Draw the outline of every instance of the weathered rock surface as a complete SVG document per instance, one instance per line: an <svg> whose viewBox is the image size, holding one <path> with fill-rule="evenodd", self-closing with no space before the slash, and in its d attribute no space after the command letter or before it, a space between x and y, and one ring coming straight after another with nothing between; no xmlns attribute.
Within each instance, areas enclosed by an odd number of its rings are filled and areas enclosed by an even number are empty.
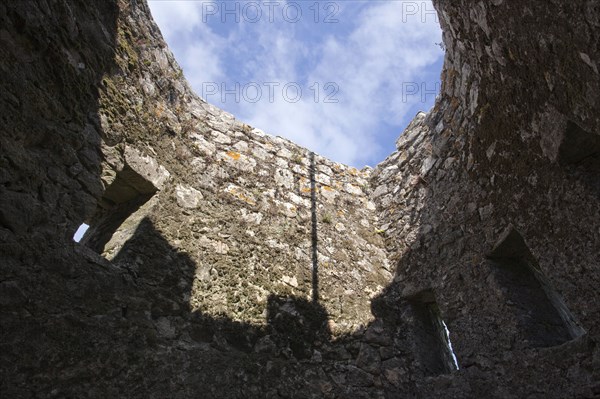
<svg viewBox="0 0 600 399"><path fill-rule="evenodd" d="M437 2L447 50L441 96L429 114L419 113L397 142L398 150L374 169L357 170L325 159L282 138L269 136L199 99L190 89L150 16L146 1L30 0L0 3L0 149L0 392L3 397L286 398L484 397L497 398L593 398L600 394L599 308L600 298L600 195L599 12L597 2ZM75 230L84 220L92 226L79 245L70 241ZM448 330L459 368L447 343Z"/></svg>

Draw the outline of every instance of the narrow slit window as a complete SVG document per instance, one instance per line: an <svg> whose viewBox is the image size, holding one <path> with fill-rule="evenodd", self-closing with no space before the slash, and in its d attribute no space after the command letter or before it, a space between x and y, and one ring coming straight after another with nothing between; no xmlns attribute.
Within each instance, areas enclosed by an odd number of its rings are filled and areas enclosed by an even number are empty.
<svg viewBox="0 0 600 399"><path fill-rule="evenodd" d="M456 355L454 351L450 337L450 333L448 328L446 324L443 320L444 319L440 319L442 324L444 328L444 339L446 343L447 349L449 350L455 369L458 370L460 369Z"/></svg>
<svg viewBox="0 0 600 399"><path fill-rule="evenodd" d="M450 339L450 333L446 324L441 315L440 310L436 302L432 291L424 291L410 299L410 305L413 317L413 332L415 347L417 358L423 371L427 375L437 375L451 372L459 369L458 361Z"/></svg>

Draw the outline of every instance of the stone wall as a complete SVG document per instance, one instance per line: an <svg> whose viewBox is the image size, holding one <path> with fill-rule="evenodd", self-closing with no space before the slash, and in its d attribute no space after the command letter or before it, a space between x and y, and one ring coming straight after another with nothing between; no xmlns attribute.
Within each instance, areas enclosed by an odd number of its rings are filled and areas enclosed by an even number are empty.
<svg viewBox="0 0 600 399"><path fill-rule="evenodd" d="M397 151L375 169L372 181L380 219L387 221L386 244L391 263L397 267L396 277L382 298L392 304L408 302L422 291L432 291L449 330L461 370L436 383L423 386L423 397L435 397L443 384L445 395L468 397L594 397L599 394L597 337L600 251L599 208L599 102L596 93L600 77L597 72L598 14L595 2L579 2L571 4L497 1L468 6L467 2L437 3L447 49L441 97L431 112L418 115L397 142Z"/></svg>
<svg viewBox="0 0 600 399"><path fill-rule="evenodd" d="M190 89L143 1L35 1L0 4L2 55L2 105L0 197L0 313L1 320L0 392L7 397L207 397L224 398L531 397L594 397L600 393L598 330L600 227L598 72L598 9L592 1L571 4L497 1L473 5L465 1L437 4L447 48L442 93L433 111L418 114L397 143L398 150L374 169L359 170L329 161L284 139L265 134L201 100ZM79 245L70 239L81 222L92 225ZM447 325L454 354L448 346Z"/></svg>

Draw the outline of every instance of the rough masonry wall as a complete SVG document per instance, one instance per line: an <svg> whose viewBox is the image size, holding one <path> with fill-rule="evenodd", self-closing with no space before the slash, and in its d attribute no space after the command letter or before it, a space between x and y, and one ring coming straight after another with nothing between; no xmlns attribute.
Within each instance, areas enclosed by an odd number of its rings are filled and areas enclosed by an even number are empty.
<svg viewBox="0 0 600 399"><path fill-rule="evenodd" d="M377 167L372 180L381 220L387 221L386 241L391 263L397 267L396 278L382 298L394 306L425 290L432 290L449 329L461 370L444 382L444 395L462 397L595 397L599 394L598 320L600 245L599 129L598 68L598 2L524 2L496 1L487 3L454 2L437 4L447 49L441 97L432 112L418 115L397 142L398 151ZM562 299L575 321L577 331L564 337L564 323L552 324L550 314L542 314L541 308L554 309L544 287ZM497 261L492 250L508 231L515 231L525 243L523 255L508 251ZM523 274L525 258L538 271L510 280L507 269ZM424 397L437 397L440 385L423 386Z"/></svg>
<svg viewBox="0 0 600 399"><path fill-rule="evenodd" d="M50 86L40 89L49 107L79 106L64 112L66 121L53 132L51 125L64 121L60 114L50 113L46 119L33 111L20 110L3 128L3 174L7 180L3 186L3 321L2 392L14 397L41 396L119 396L188 397L201 390L215 397L269 396L318 396L341 389L326 378L321 364L340 362L339 376L355 360L360 349L354 341L372 319L371 301L392 279L372 202L368 201L370 168L362 171L332 162L285 140L265 135L202 101L191 92L143 2L107 2L98 7L80 2L39 2L3 4L7 61L30 51L29 42L47 42L59 61L57 76L72 74L83 83L55 78L44 62L27 69L24 62L7 63L6 103L28 107L38 78ZM34 162L21 159L38 153L20 141L31 140L35 128L48 136ZM37 184L51 185L53 169L63 173L53 188L62 198L49 198ZM26 219L33 204L48 213L49 217L29 227ZM72 243L71 236L84 220L92 226L80 244ZM91 91L90 100L68 95L69 87L78 84ZM107 50L100 63L91 56L105 40ZM90 141L75 145L65 138L71 129L73 137ZM110 22L88 20L97 14L112 16ZM84 195L86 206L74 207L72 200ZM19 168L36 167L36 172L23 177ZM60 234L39 235L45 228L60 229ZM48 18L44 30L33 23ZM53 10L67 10L51 18ZM49 95L56 91L66 98Z"/></svg>
<svg viewBox="0 0 600 399"><path fill-rule="evenodd" d="M101 140L97 115L99 106L97 85L103 73L112 68L115 41L114 34L118 10L114 3L108 2L86 11L81 3L57 2L51 5L46 2L22 2L10 1L0 5L2 56L1 75L2 93L1 178L1 195L0 218L4 230L17 236L34 236L40 240L56 236L68 236L77 226L82 214L92 212L95 207L95 199L102 191L97 170L101 160L98 148Z"/></svg>
<svg viewBox="0 0 600 399"><path fill-rule="evenodd" d="M457 2L438 4L447 52L442 95L432 112L418 115L398 142L398 150L374 170L359 170L331 162L284 139L269 136L199 99L189 88L143 1L39 0L1 4L2 86L0 250L1 394L7 397L213 397L217 398L540 397L592 397L599 394L598 307L599 219L598 154L598 10L593 1L572 4L495 1L488 3ZM80 244L70 241L76 227L84 221L92 226ZM456 371L441 319L447 324L460 369Z"/></svg>

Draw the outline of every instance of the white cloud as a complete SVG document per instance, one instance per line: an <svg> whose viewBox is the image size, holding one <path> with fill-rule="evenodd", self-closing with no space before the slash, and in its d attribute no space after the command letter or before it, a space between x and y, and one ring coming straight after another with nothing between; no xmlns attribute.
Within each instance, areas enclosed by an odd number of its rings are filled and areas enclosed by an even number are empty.
<svg viewBox="0 0 600 399"><path fill-rule="evenodd" d="M378 156L382 146L378 139L378 128L383 119L399 125L413 104L421 100L420 96L404 101L402 87L405 82L420 82L419 75L425 67L438 61L442 54L434 43L440 40L439 26L431 17L429 23L423 23L420 18L409 18L402 24L399 2L378 2L373 6L365 9L357 16L358 24L349 36L343 37L329 36L320 45L320 59L315 68L309 74L308 83L315 82L334 82L340 87L339 104L315 103L308 92L299 104L265 104L261 107L253 106L241 107L241 113L249 122L266 130L289 138L335 160L360 166Z"/></svg>
<svg viewBox="0 0 600 399"><path fill-rule="evenodd" d="M179 52L184 55L180 62L181 62L187 79L197 91L201 88L203 83L208 82L220 82L225 78L223 66L223 62L218 55L220 50L215 43L198 43L193 42Z"/></svg>
<svg viewBox="0 0 600 399"><path fill-rule="evenodd" d="M246 101L222 104L216 95L211 102L232 112L242 120L271 134L281 135L334 160L358 166L368 162L381 161L391 144L382 142L382 131L395 124L398 135L408 122L410 110L421 101L420 96L409 97L407 102L402 94L403 83L423 81L423 73L431 73L431 65L439 65L443 54L435 44L441 40L441 32L432 15L422 14L407 16L402 2L340 3L343 8L337 16L341 24L313 24L309 27L287 23L269 23L264 19L258 24L237 24L218 27L219 33L203 22L201 2L151 1L151 7L157 21L182 66L191 85L200 93L202 81L225 82L230 89L236 81L243 85L249 82L279 82L274 103L269 102L267 88L263 86L263 98L255 104ZM303 97L296 103L286 102L281 93L282 86L289 82L298 82L303 88ZM324 104L323 84L333 82L339 86L338 104ZM319 101L315 101L314 94L309 87L316 82L320 85ZM427 2L427 11L434 8Z"/></svg>
<svg viewBox="0 0 600 399"><path fill-rule="evenodd" d="M171 49L177 57L178 62L183 69L190 84L198 90L202 87L202 82L208 82L221 81L224 77L224 66L222 61L223 53L227 50L228 40L212 31L210 27L203 22L203 5L207 2L197 1L174 1L152 0L149 3L153 15Z"/></svg>
<svg viewBox="0 0 600 399"><path fill-rule="evenodd" d="M202 2L190 1L177 1L155 0L150 0L149 4L153 16L156 22L160 26L162 34L167 38L171 38L178 33L190 33L202 23Z"/></svg>

